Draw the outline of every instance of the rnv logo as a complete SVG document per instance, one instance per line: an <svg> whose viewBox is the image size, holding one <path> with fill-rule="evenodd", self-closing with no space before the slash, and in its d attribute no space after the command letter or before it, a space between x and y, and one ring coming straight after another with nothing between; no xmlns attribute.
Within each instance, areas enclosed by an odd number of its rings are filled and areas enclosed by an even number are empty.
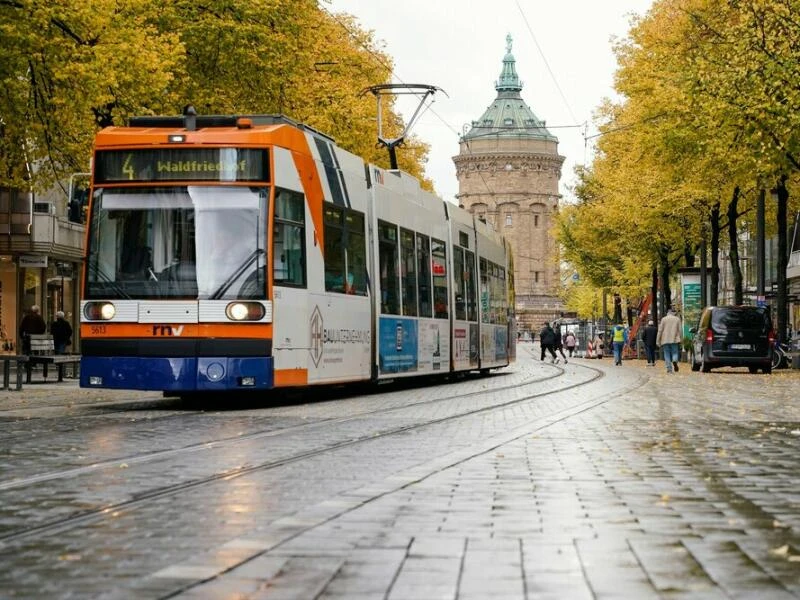
<svg viewBox="0 0 800 600"><path fill-rule="evenodd" d="M181 336L184 326L179 326L175 327L168 325L154 325L152 331L152 336Z"/></svg>

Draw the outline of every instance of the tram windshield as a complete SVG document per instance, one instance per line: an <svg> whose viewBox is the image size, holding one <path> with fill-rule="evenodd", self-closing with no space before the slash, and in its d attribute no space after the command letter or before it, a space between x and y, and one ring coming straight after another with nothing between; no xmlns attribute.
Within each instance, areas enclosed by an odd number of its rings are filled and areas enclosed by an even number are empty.
<svg viewBox="0 0 800 600"><path fill-rule="evenodd" d="M263 187L184 186L179 187L125 188L101 188L96 191L90 217L89 248L86 276L86 297L114 299L126 298L221 299L243 298L258 299L266 297L266 224L268 189Z"/></svg>

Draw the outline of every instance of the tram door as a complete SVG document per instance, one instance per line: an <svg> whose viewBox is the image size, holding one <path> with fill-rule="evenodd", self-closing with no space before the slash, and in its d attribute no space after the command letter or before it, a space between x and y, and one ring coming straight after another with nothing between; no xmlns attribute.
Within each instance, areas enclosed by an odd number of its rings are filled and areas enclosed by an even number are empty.
<svg viewBox="0 0 800 600"><path fill-rule="evenodd" d="M284 149L275 147L274 154L276 176L270 257L272 267L273 335L272 353L274 361L274 383L276 387L308 384L309 352L312 337L309 318L308 295L308 261L307 250L314 234L309 211L298 173L290 153Z"/></svg>

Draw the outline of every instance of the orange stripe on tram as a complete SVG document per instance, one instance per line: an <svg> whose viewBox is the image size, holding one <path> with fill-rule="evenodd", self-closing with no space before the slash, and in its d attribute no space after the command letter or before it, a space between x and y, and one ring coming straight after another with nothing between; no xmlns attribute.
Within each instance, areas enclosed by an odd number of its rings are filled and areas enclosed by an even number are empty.
<svg viewBox="0 0 800 600"><path fill-rule="evenodd" d="M283 370L274 370L274 383L276 387L281 386L287 386L308 385L308 369L283 369Z"/></svg>

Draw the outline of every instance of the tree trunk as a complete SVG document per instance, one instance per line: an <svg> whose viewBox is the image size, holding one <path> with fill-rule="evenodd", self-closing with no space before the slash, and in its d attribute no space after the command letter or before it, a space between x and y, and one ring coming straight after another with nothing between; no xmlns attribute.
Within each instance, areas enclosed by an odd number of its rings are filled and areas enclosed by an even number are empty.
<svg viewBox="0 0 800 600"><path fill-rule="evenodd" d="M778 201L777 212L778 242L777 273L777 336L780 341L786 342L787 338L788 319L787 284L786 276L788 264L787 240L788 236L787 217L787 209L789 194L785 184L787 178L784 174L780 179L777 188Z"/></svg>
<svg viewBox="0 0 800 600"><path fill-rule="evenodd" d="M663 245L659 252L659 258L661 265L661 278L663 299L663 303L661 307L662 315L665 314L668 309L672 307L671 291L670 284L670 278L671 266L669 260L669 252Z"/></svg>
<svg viewBox="0 0 800 600"><path fill-rule="evenodd" d="M686 268L691 268L695 266L697 248L688 242L684 243L684 258Z"/></svg>
<svg viewBox="0 0 800 600"><path fill-rule="evenodd" d="M740 188L736 186L729 204L727 212L728 221L727 225L729 242L729 256L734 288L734 304L739 305L743 304L743 280L738 248L737 225L737 221L738 201L740 192Z"/></svg>
<svg viewBox="0 0 800 600"><path fill-rule="evenodd" d="M720 206L718 202L713 205L710 218L711 234L711 283L710 290L709 305L716 306L719 300L719 245L721 233L720 216Z"/></svg>
<svg viewBox="0 0 800 600"><path fill-rule="evenodd" d="M652 272L651 297L652 295L651 311L652 319L655 325L658 326L659 318L659 314L658 310L659 306L658 297L658 270L657 266L654 266Z"/></svg>

